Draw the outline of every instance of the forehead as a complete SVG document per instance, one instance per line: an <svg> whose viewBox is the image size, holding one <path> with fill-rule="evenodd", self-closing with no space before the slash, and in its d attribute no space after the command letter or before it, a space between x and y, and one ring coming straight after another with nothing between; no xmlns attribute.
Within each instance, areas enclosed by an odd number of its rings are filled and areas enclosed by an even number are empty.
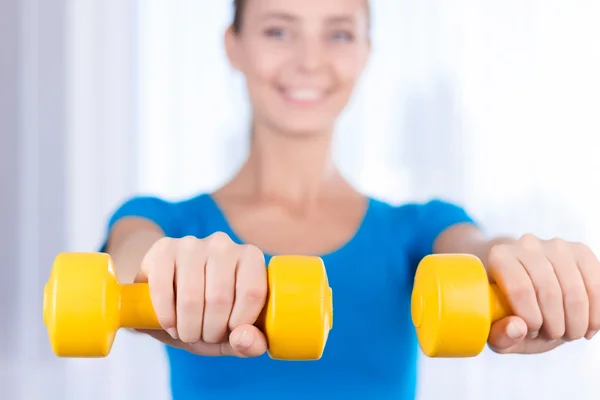
<svg viewBox="0 0 600 400"><path fill-rule="evenodd" d="M328 20L332 21L347 20L355 20L363 18L367 15L367 0L246 0L244 12L248 18L268 18L270 17L291 20Z"/></svg>

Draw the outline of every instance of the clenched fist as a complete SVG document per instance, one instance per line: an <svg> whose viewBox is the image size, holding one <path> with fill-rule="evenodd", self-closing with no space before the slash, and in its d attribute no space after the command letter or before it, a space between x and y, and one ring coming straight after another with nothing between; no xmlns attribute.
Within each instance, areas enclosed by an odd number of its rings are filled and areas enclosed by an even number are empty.
<svg viewBox="0 0 600 400"><path fill-rule="evenodd" d="M257 247L250 245L237 245L224 233L218 232L201 240L190 236L179 239L163 238L154 244L143 259L141 269L136 278L136 282L148 282L152 303L159 322L165 331L143 331L169 345L187 350L200 355L250 357L261 355L267 351L267 341L263 333L253 325L264 307L267 294L267 276L264 255Z"/></svg>
<svg viewBox="0 0 600 400"><path fill-rule="evenodd" d="M490 253L488 271L490 278L500 286L515 313L514 317L508 317L496 322L492 327L489 343L492 349L501 353L541 353L552 349L564 342L584 338L591 339L600 329L600 262L590 248L580 243L573 243L558 239L550 240L542 240L532 235L525 235L514 243L495 246Z"/></svg>

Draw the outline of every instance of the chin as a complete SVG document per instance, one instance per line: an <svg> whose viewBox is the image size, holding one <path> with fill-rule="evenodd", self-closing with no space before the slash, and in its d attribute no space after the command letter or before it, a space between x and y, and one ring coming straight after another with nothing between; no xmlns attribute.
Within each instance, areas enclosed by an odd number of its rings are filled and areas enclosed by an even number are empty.
<svg viewBox="0 0 600 400"><path fill-rule="evenodd" d="M274 129L284 135L298 137L316 137L331 136L335 122L335 118L328 119L324 121L320 119L312 119L308 116L301 118L283 118L280 116L271 120L272 125L277 129Z"/></svg>
<svg viewBox="0 0 600 400"><path fill-rule="evenodd" d="M282 131L284 135L300 138L306 138L329 137L332 135L332 130L327 127L290 127Z"/></svg>

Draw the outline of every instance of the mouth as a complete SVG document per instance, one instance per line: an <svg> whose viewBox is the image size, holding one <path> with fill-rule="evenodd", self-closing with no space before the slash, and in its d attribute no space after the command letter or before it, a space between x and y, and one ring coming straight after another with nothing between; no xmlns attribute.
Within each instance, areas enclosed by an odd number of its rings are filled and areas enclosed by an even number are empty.
<svg viewBox="0 0 600 400"><path fill-rule="evenodd" d="M280 92L285 101L289 103L297 106L310 107L315 106L323 102L327 97L329 93L325 90L315 89L309 88L281 88Z"/></svg>

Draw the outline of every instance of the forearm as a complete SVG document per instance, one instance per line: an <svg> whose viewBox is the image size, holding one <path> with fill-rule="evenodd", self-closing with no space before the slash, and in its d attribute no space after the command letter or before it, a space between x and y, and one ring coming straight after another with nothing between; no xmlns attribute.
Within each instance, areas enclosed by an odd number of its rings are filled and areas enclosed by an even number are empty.
<svg viewBox="0 0 600 400"><path fill-rule="evenodd" d="M461 225L453 227L442 233L436 241L434 248L435 253L471 254L479 258L487 267L488 263L488 259L491 249L496 245L513 243L516 239L508 236L502 236L491 238L484 237L484 234L475 227L471 225Z"/></svg>
<svg viewBox="0 0 600 400"><path fill-rule="evenodd" d="M124 221L116 224L111 234L107 243L106 252L111 255L114 263L115 272L120 283L126 284L133 283L141 267L142 262L145 255L155 242L164 237L162 231L152 224L145 221L136 221Z"/></svg>

